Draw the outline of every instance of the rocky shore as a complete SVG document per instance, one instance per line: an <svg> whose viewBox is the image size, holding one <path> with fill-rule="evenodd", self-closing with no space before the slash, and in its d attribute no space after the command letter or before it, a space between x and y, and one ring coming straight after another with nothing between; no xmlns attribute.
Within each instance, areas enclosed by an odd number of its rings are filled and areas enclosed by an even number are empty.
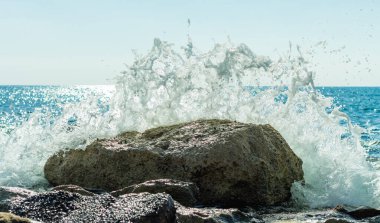
<svg viewBox="0 0 380 223"><path fill-rule="evenodd" d="M197 121L150 129L142 133L136 132L126 132L113 138L97 140L83 150L75 149L65 149L49 158L44 169L46 178L53 187L45 192L39 193L26 189L10 187L0 187L0 222L130 222L155 223L176 222L180 223L277 222L380 222L380 211L366 207L356 209L349 207L339 207L332 209L309 210L294 206L290 200L290 188L294 182L303 180L302 162L295 154L280 134L270 125L245 124L226 120L201 120Z"/></svg>

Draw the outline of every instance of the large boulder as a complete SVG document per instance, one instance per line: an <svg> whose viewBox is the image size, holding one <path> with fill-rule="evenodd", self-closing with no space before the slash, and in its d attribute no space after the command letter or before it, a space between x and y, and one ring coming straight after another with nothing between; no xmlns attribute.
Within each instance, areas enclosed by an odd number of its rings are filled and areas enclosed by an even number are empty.
<svg viewBox="0 0 380 223"><path fill-rule="evenodd" d="M292 183L303 179L302 162L294 153L280 134L270 125L245 124L226 120L200 120L191 122L151 129L142 133L134 132L127 132L111 139L104 139L95 141L84 150L79 149L60 152L49 158L44 168L46 178L52 185L73 184L91 188L101 188L110 191L122 188L149 180L165 178L194 182L200 188L200 201L206 204L218 204L226 206L257 205L271 205L288 200Z"/></svg>
<svg viewBox="0 0 380 223"><path fill-rule="evenodd" d="M26 198L22 202L12 205L11 212L20 216L47 223L82 222L97 222L101 223L112 222L152 223L175 223L176 214L174 203L170 195L160 193L160 194L141 193L137 194L129 194L116 198L108 194L89 196L84 196L77 193L62 191L52 191L39 194Z"/></svg>

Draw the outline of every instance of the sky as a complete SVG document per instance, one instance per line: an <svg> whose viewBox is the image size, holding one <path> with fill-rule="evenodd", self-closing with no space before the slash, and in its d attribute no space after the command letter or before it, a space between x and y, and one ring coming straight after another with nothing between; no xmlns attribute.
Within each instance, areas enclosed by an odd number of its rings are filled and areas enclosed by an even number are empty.
<svg viewBox="0 0 380 223"><path fill-rule="evenodd" d="M193 0L189 1L177 0L141 0L137 1L115 0L102 1L98 0L0 0L0 85L38 85L49 84L60 85L111 84L124 68L124 64L133 62L133 50L143 53L150 49L155 37L171 42L178 48L186 44L189 33L196 48L205 51L211 49L216 42L224 42L229 38L235 43L246 43L256 54L272 57L285 53L289 47L289 42L306 50L320 41L325 41L327 48L322 52L316 53L312 62L316 64L316 84L320 86L380 86L380 1L372 0L321 0L315 1L293 0L286 1L280 0L257 1L253 0ZM191 27L186 23L189 18L191 22Z"/></svg>

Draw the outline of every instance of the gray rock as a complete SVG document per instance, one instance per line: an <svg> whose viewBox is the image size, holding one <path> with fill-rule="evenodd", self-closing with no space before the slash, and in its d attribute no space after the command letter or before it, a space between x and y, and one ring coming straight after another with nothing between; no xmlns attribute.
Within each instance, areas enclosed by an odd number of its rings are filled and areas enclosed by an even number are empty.
<svg viewBox="0 0 380 223"><path fill-rule="evenodd" d="M252 212L248 213L244 212L234 208L225 209L208 207L206 208L193 208L181 206L179 203L176 203L176 209L177 223L237 223L235 222L244 223L264 223L264 221L257 215Z"/></svg>
<svg viewBox="0 0 380 223"><path fill-rule="evenodd" d="M70 150L66 152L62 151L49 158L44 168L46 178L52 185L73 184L85 187L94 187L112 191L149 180L167 178L193 182L200 188L200 201L209 205L220 204L226 206L259 205L270 205L285 201L290 198L290 188L293 182L303 180L302 162L294 153L279 133L269 125L246 124L224 120L202 120L176 125L156 128L148 130L143 133L133 132L127 132L111 139L98 140L89 145L85 150Z"/></svg>
<svg viewBox="0 0 380 223"><path fill-rule="evenodd" d="M84 196L94 196L95 194L79 186L75 185L59 185L61 186L57 186L51 189L53 191L65 191L75 193L77 193Z"/></svg>
<svg viewBox="0 0 380 223"><path fill-rule="evenodd" d="M346 223L363 222L361 221L357 221L353 219L349 216L343 213L337 212L329 208L317 209L312 209L304 207L290 207L278 208L268 207L266 213L260 215L265 222L288 223L292 222L297 223L305 222L326 223Z"/></svg>
<svg viewBox="0 0 380 223"><path fill-rule="evenodd" d="M30 190L16 187L0 187L0 212L5 212L9 211L11 207L10 208L11 203L15 203L22 200L23 199L31 196L36 194L35 192Z"/></svg>
<svg viewBox="0 0 380 223"><path fill-rule="evenodd" d="M323 223L349 223L352 222L344 219L338 219L332 218L327 220Z"/></svg>
<svg viewBox="0 0 380 223"><path fill-rule="evenodd" d="M109 193L113 196L118 196L129 193L139 193L143 192L156 193L161 193L166 192L164 193L170 194L173 199L186 206L193 206L196 204L199 191L198 187L194 183L175 180L169 179L160 179L154 180L144 182L144 183L132 185L131 186Z"/></svg>
<svg viewBox="0 0 380 223"><path fill-rule="evenodd" d="M373 208L365 206L355 207L346 206L338 205L335 209L336 211L347 214L348 215L355 219L361 219L373 217L378 216L380 215L380 210L378 209Z"/></svg>
<svg viewBox="0 0 380 223"><path fill-rule="evenodd" d="M20 216L27 217L31 219L48 223L51 222L122 222L145 223L154 223L158 222L167 223L175 222L175 211L174 202L168 194L153 194L145 193L124 195L116 198L108 194L89 196L83 196L77 193L73 193L64 191L53 191L51 192L43 193L27 198L20 203L12 207L12 212Z"/></svg>
<svg viewBox="0 0 380 223"><path fill-rule="evenodd" d="M374 217L368 218L365 220L370 223L380 223L380 217L378 216Z"/></svg>

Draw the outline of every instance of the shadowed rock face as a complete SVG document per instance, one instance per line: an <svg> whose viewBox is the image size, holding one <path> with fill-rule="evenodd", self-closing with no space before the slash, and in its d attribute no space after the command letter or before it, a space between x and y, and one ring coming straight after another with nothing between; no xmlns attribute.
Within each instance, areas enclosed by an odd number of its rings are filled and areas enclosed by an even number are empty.
<svg viewBox="0 0 380 223"><path fill-rule="evenodd" d="M83 187L102 188L109 191L115 190L150 180L166 178L193 182L200 188L200 201L206 204L220 204L226 206L257 205L271 205L287 200L290 196L290 188L293 182L303 179L302 162L294 153L279 133L269 125L262 125L246 124L224 120L200 120L176 125L151 129L143 133L133 132L127 132L114 138L95 141L84 150L72 150L65 152L61 152L49 158L45 166L45 176L53 185L70 184L75 184Z"/></svg>
<svg viewBox="0 0 380 223"><path fill-rule="evenodd" d="M14 205L11 211L15 214L35 220L45 222L122 222L145 223L159 223L164 222L170 223L175 221L175 210L174 203L170 196L166 194L153 194L145 193L124 195L116 199L108 194L89 196L83 196L75 193L59 191L57 192L51 192L35 195L25 199L21 203Z"/></svg>
<svg viewBox="0 0 380 223"><path fill-rule="evenodd" d="M144 182L140 184L137 184L109 193L113 196L119 197L118 196L130 193L139 193L143 192L156 193L161 193L166 192L164 193L170 194L173 199L186 206L193 206L196 204L199 191L198 187L194 183L175 180L169 179L159 179L157 180L153 180Z"/></svg>
<svg viewBox="0 0 380 223"><path fill-rule="evenodd" d="M75 193L77 193L84 196L93 196L96 194L76 185L61 185L56 187L55 187L50 190L55 191L65 191Z"/></svg>
<svg viewBox="0 0 380 223"><path fill-rule="evenodd" d="M227 209L213 208L209 207L205 208L195 208L185 207L176 202L175 204L176 208L177 223L233 223L237 222L242 223L264 223L264 221L257 215L253 212L244 212L234 208Z"/></svg>
<svg viewBox="0 0 380 223"><path fill-rule="evenodd" d="M11 208L10 205L11 203L15 203L25 198L37 194L33 191L21 188L15 187L0 187L0 212L7 212Z"/></svg>
<svg viewBox="0 0 380 223"><path fill-rule="evenodd" d="M378 216L380 215L380 210L370 207L364 206L356 207L352 207L340 205L339 205L334 208L335 212L336 211L347 214L355 219L361 219L373 217Z"/></svg>

